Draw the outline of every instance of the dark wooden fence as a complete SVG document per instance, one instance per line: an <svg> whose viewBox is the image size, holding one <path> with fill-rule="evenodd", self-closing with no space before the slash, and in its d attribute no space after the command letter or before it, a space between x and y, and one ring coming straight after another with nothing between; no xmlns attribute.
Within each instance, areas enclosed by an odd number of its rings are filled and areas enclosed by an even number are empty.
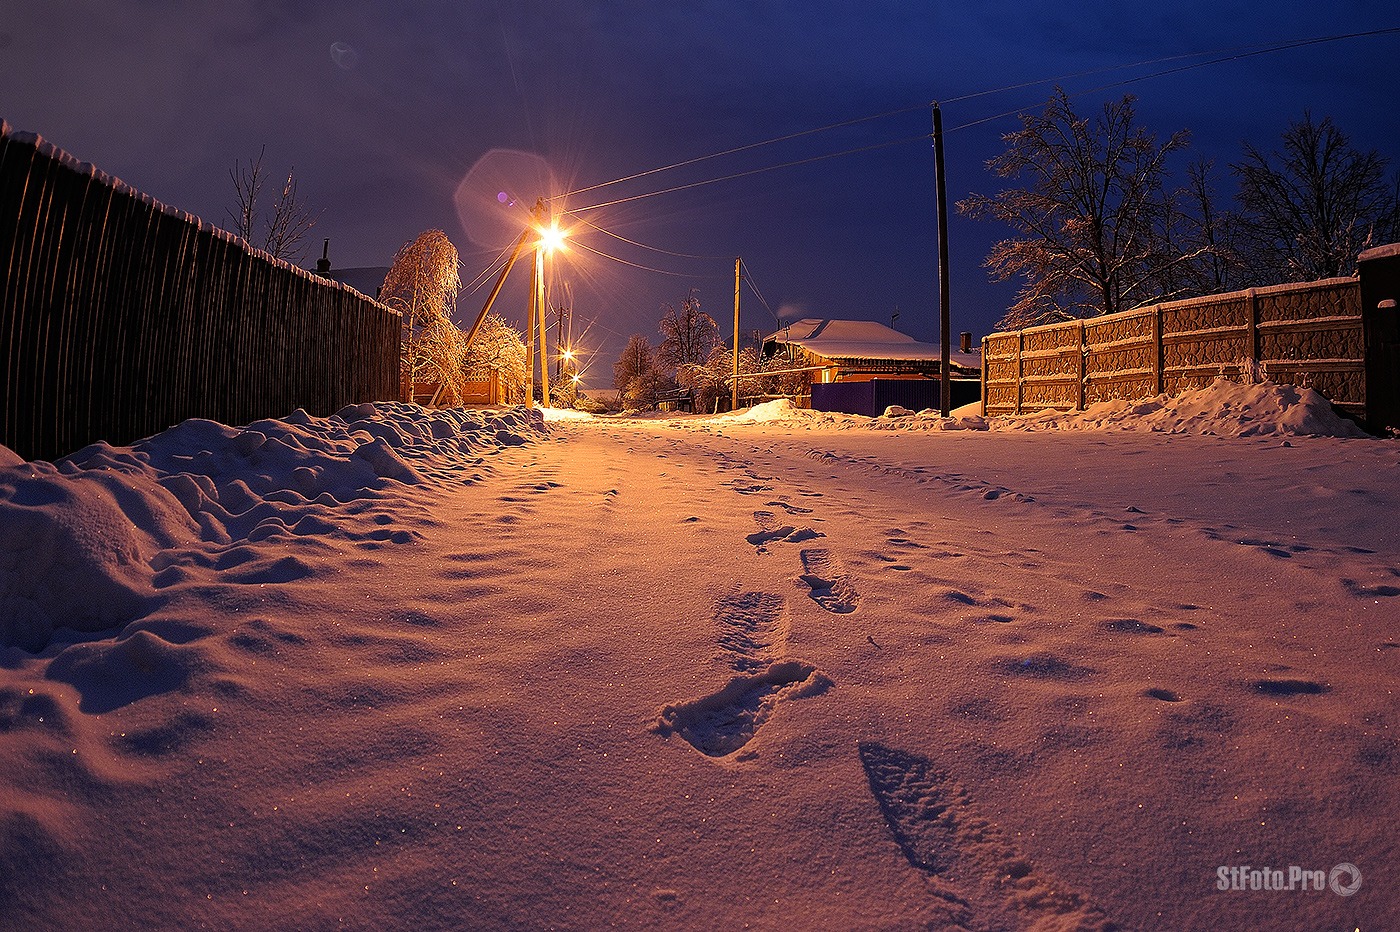
<svg viewBox="0 0 1400 932"><path fill-rule="evenodd" d="M0 418L0 442L27 459L54 459L97 440L126 444L194 416L235 424L285 415L299 407L320 416L351 403L399 398L400 315L347 287L293 267L192 216L171 209L31 135L18 133L0 120Z"/></svg>

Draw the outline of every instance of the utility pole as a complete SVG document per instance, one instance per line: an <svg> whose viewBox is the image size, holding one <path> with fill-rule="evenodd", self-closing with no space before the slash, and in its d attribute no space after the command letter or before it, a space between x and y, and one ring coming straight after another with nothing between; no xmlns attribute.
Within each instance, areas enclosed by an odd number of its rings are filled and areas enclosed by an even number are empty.
<svg viewBox="0 0 1400 932"><path fill-rule="evenodd" d="M938 257L941 365L941 415L946 417L950 416L951 406L950 344L951 332L949 298L946 189L941 112L938 103L934 101L932 108L938 238Z"/></svg>
<svg viewBox="0 0 1400 932"><path fill-rule="evenodd" d="M733 374L731 398L731 410L738 411L740 365L739 361L740 345L740 280L741 258L735 257L734 324Z"/></svg>
<svg viewBox="0 0 1400 932"><path fill-rule="evenodd" d="M542 244L536 249L537 285L537 293L535 303L536 314L534 324L538 329L540 378L542 397L542 406L551 407L548 371L548 362L545 326L546 321L544 304L545 296L544 263L544 252Z"/></svg>
<svg viewBox="0 0 1400 932"><path fill-rule="evenodd" d="M564 335L564 324L565 306L561 304L557 309L556 340L556 383L561 380L563 376L564 350L569 347Z"/></svg>
<svg viewBox="0 0 1400 932"><path fill-rule="evenodd" d="M541 262L540 250L537 245L531 268L530 295L527 330L524 342L526 359L525 388L525 396L524 403L527 408L533 407L534 359L533 347L534 341L534 330L539 290L539 282Z"/></svg>

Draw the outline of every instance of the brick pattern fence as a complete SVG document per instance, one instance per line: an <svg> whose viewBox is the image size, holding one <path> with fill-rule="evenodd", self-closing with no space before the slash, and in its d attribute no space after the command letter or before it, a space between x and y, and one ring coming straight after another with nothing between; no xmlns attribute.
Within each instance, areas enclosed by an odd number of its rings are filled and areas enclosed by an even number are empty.
<svg viewBox="0 0 1400 932"><path fill-rule="evenodd" d="M299 407L323 416L351 403L399 398L400 315L349 288L295 268L194 217L170 209L29 134L19 134L0 121L0 441L27 459L59 457L97 440L126 444L194 416L235 424L285 415Z"/></svg>
<svg viewBox="0 0 1400 932"><path fill-rule="evenodd" d="M1262 364L1269 380L1311 386L1343 410L1363 420L1368 412L1367 330L1359 278L1340 278L1309 283L1274 286L1161 304L1100 317L995 334L983 338L983 411L990 415L1030 413L1051 408L1078 409L1102 400L1135 399L1203 387L1222 374L1235 378L1248 364Z"/></svg>

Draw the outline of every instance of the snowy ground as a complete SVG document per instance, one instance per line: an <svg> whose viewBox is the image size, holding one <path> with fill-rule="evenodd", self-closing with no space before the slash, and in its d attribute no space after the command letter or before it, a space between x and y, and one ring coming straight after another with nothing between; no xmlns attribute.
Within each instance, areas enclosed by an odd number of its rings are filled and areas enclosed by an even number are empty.
<svg viewBox="0 0 1400 932"><path fill-rule="evenodd" d="M833 417L769 407L721 418L540 420L518 412L435 412L392 404L232 428L191 421L131 449L91 448L56 467L0 459L0 622L0 718L0 924L8 928L591 928L1400 929L1395 801L1399 794L1400 444L1313 434L1350 432L1296 390L1216 386L1211 393L1106 411L1009 421ZM1218 868L1324 871L1320 890L1217 890ZM1326 889L1326 873L1349 861L1363 880L1350 897Z"/></svg>

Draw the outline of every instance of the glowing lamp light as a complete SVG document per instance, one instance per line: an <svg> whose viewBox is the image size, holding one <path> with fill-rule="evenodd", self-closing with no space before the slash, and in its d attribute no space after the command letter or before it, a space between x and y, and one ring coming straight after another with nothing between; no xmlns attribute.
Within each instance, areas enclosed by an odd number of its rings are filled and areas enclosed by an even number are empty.
<svg viewBox="0 0 1400 932"><path fill-rule="evenodd" d="M558 249L564 248L564 242L567 236L567 232L559 229L557 222L549 227L539 229L539 247L548 252L553 252Z"/></svg>

